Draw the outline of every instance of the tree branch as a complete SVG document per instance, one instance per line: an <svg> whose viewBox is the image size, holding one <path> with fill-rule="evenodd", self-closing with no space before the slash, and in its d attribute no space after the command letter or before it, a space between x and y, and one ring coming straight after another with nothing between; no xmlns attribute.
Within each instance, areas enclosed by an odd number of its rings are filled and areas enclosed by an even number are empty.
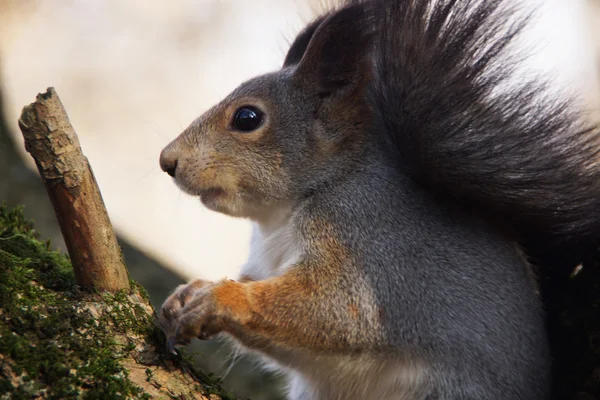
<svg viewBox="0 0 600 400"><path fill-rule="evenodd" d="M129 288L128 274L116 238L97 184L87 158L83 155L77 135L70 123L65 110L54 88L48 88L46 93L38 94L35 102L23 109L19 122L19 126L24 136L26 149L34 159L54 208L74 269L77 284L83 287L112 292Z"/></svg>

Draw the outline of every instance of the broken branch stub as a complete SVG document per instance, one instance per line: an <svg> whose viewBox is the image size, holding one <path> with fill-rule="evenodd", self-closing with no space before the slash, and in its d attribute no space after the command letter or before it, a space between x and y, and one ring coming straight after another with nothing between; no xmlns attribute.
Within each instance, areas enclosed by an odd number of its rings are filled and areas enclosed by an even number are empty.
<svg viewBox="0 0 600 400"><path fill-rule="evenodd" d="M97 184L87 159L82 152L77 135L70 123L65 110L54 88L48 88L46 93L38 94L36 101L23 109L19 123L25 142L26 149L34 159L54 208L73 266L77 283L83 287L114 292L123 289L129 289L129 278L116 237Z"/></svg>

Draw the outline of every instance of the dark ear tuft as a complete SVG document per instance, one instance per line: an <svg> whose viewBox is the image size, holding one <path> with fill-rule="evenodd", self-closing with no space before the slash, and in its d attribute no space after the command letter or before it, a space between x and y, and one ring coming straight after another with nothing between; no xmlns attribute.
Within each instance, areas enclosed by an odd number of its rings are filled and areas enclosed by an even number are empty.
<svg viewBox="0 0 600 400"><path fill-rule="evenodd" d="M283 67L285 67L299 63L303 56L315 32L320 25L326 17L325 15L318 18L312 22L297 36L292 44L289 49L283 64Z"/></svg>
<svg viewBox="0 0 600 400"><path fill-rule="evenodd" d="M370 10L363 4L353 4L327 15L315 29L295 73L296 77L312 84L320 94L327 94L349 85L358 85L368 72L369 48L373 38L375 29Z"/></svg>

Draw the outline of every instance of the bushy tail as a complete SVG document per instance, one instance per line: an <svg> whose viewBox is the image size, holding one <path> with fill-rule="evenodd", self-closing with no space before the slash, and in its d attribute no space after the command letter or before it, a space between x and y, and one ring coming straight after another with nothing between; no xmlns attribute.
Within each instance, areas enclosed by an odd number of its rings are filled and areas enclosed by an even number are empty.
<svg viewBox="0 0 600 400"><path fill-rule="evenodd" d="M600 230L600 132L586 126L568 98L550 98L544 84L533 82L516 85L510 78L513 64L506 48L524 25L524 18L516 20L503 0L372 0L373 4L381 34L376 42L374 78L369 95L383 127L382 141L403 169L429 190L490 215L514 229L525 239L540 235L562 244L594 236Z"/></svg>

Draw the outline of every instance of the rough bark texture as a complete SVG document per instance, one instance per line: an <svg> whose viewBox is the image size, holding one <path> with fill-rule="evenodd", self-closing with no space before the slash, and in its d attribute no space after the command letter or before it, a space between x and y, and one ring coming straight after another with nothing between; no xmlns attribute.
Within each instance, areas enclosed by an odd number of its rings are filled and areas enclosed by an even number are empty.
<svg viewBox="0 0 600 400"><path fill-rule="evenodd" d="M26 149L33 157L39 170L52 203L71 258L77 282L79 286L114 292L129 287L129 279L116 238L91 168L81 149L78 138L54 89L50 88L43 94L39 94L35 102L24 108L19 121L19 125L24 137Z"/></svg>

